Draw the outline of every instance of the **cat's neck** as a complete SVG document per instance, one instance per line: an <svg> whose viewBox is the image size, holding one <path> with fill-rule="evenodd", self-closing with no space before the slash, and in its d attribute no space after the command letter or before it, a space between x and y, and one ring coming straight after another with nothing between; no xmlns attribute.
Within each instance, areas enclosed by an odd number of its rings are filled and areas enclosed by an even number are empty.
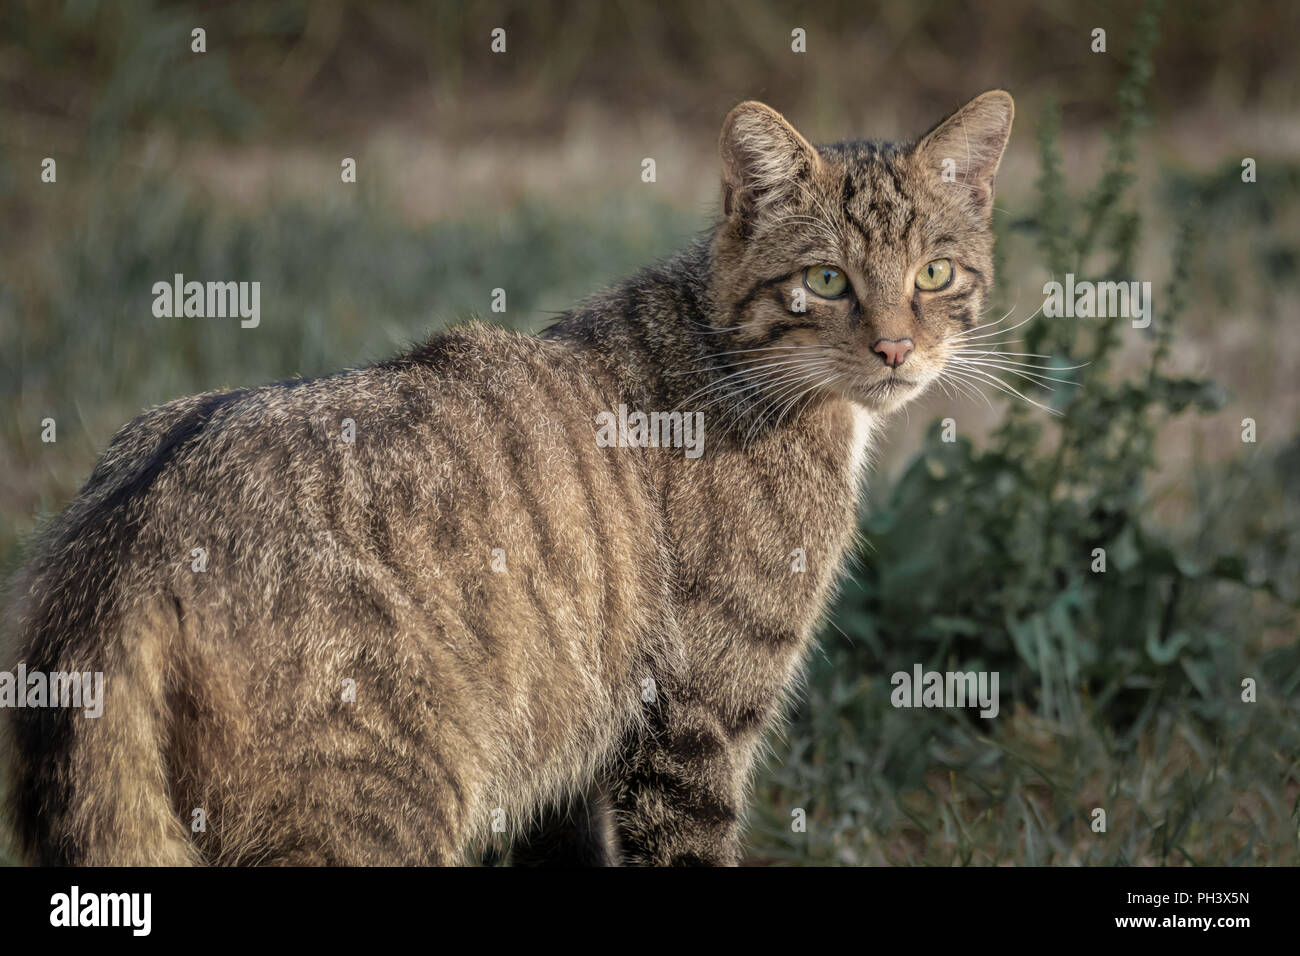
<svg viewBox="0 0 1300 956"><path fill-rule="evenodd" d="M644 269L561 316L542 336L559 341L587 355L597 364L619 396L650 409L682 411L681 403L703 382L706 370L698 356L697 335L713 324L712 273L708 239L697 242L672 257Z"/></svg>

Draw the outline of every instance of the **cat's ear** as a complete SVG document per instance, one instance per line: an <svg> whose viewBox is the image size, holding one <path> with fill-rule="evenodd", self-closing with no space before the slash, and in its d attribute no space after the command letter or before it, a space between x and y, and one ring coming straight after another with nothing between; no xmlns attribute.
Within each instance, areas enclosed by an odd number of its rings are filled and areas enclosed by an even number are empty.
<svg viewBox="0 0 1300 956"><path fill-rule="evenodd" d="M979 95L928 132L916 146L916 153L943 184L969 190L969 198L984 211L991 211L994 182L1010 133L1014 114L1014 101L1007 91L995 90Z"/></svg>
<svg viewBox="0 0 1300 956"><path fill-rule="evenodd" d="M723 209L726 218L747 227L761 216L793 201L821 162L818 152L778 112L759 102L747 101L736 106L727 116L722 127L719 146L723 175Z"/></svg>

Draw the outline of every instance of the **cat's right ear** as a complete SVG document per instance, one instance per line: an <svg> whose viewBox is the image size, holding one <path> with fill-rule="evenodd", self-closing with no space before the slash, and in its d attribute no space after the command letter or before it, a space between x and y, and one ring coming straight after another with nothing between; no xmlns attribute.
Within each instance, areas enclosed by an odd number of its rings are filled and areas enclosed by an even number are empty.
<svg viewBox="0 0 1300 956"><path fill-rule="evenodd" d="M747 101L736 106L724 120L719 145L723 175L723 211L727 219L746 229L762 216L792 203L820 163L819 153L778 112L759 102Z"/></svg>

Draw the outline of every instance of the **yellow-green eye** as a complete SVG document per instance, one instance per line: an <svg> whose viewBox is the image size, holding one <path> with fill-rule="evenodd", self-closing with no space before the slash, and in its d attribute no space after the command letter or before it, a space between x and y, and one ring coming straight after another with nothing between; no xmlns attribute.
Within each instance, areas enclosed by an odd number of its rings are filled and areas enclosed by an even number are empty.
<svg viewBox="0 0 1300 956"><path fill-rule="evenodd" d="M947 286L951 281L953 272L951 260L947 259L936 259L923 266L918 272L915 282L917 288L924 291L937 291Z"/></svg>
<svg viewBox="0 0 1300 956"><path fill-rule="evenodd" d="M822 298L832 299L841 296L847 290L847 279L841 271L834 267L827 265L820 265L806 269L804 275L804 284L812 292Z"/></svg>

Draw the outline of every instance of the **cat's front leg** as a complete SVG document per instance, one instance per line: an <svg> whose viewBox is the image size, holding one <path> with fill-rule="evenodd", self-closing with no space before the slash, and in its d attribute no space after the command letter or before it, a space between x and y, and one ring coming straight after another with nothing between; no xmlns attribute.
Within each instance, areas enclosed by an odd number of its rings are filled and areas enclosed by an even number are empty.
<svg viewBox="0 0 1300 956"><path fill-rule="evenodd" d="M711 707L684 697L655 704L651 718L651 730L629 739L619 773L611 788L622 860L626 865L719 866L737 865L740 858L740 815L743 807L751 756L751 734L739 733Z"/></svg>

